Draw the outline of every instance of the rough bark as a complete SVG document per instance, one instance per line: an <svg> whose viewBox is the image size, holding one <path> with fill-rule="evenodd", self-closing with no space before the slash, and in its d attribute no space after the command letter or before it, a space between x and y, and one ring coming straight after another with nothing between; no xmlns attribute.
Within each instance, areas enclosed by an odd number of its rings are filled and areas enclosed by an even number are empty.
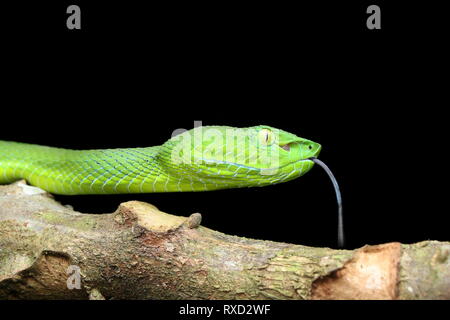
<svg viewBox="0 0 450 320"><path fill-rule="evenodd" d="M130 202L122 204L115 213L102 215L82 214L60 204L53 200L51 195L21 182L6 186L0 186L0 299L248 299L253 300L276 299L450 299L450 244L430 241L412 245L393 243L350 251L335 250L240 238L223 234L200 226L201 216L197 213L188 218L169 215L146 203ZM69 290L67 284L75 267L81 271L81 288Z"/></svg>

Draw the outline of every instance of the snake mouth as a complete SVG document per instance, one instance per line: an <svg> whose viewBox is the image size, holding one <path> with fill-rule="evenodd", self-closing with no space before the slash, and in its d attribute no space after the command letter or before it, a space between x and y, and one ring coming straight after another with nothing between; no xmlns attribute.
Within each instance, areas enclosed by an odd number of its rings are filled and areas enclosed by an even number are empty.
<svg viewBox="0 0 450 320"><path fill-rule="evenodd" d="M311 158L308 158L295 161L285 164L281 166L269 168L261 168L245 165L232 162L223 161L207 159L202 158L201 160L205 162L206 163L213 164L230 165L245 169L251 170L254 171L264 171L269 170L267 171L277 170L285 168L289 166L294 166L299 163L305 162L309 162L313 164L314 164L314 160L312 159L318 159L314 157Z"/></svg>
<svg viewBox="0 0 450 320"><path fill-rule="evenodd" d="M272 168L273 169L281 169L285 168L289 166L295 165L299 163L302 163L309 162L314 164L314 159L318 159L314 157L311 158L308 158L294 161L283 165L278 167Z"/></svg>

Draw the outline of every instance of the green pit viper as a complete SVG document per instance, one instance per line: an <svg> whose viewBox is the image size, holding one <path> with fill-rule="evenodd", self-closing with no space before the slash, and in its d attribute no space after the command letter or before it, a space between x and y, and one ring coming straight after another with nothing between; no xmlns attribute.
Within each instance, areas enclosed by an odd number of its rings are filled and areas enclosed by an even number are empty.
<svg viewBox="0 0 450 320"><path fill-rule="evenodd" d="M302 176L312 169L315 163L321 165L333 177L327 167L317 159L322 148L320 144L304 139L285 131L267 126L259 126L247 128L237 128L221 126L204 127L196 128L173 137L159 147L95 150L72 150L13 142L0 141L0 183L10 183L23 178L30 184L55 194L66 195L143 193L178 192L195 192L248 187L260 187L289 181ZM336 188L339 204L339 243L343 246L342 208L339 189Z"/></svg>

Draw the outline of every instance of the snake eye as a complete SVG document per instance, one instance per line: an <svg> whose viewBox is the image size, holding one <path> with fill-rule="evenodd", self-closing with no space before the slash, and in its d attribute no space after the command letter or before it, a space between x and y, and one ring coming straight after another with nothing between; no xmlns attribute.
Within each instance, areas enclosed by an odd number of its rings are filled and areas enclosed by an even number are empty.
<svg viewBox="0 0 450 320"><path fill-rule="evenodd" d="M259 133L259 139L262 145L271 145L274 141L274 136L272 131L268 129L262 129Z"/></svg>

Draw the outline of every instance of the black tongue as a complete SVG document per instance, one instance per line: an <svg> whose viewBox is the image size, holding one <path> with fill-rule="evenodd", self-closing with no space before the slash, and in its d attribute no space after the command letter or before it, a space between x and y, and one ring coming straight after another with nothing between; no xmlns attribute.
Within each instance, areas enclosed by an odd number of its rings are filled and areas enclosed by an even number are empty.
<svg viewBox="0 0 450 320"><path fill-rule="evenodd" d="M343 215L343 211L342 198L338 182L332 172L326 164L320 160L316 158L310 158L310 160L324 169L329 176L332 182L335 189L338 205L338 245L340 248L344 248L345 244L344 226Z"/></svg>

